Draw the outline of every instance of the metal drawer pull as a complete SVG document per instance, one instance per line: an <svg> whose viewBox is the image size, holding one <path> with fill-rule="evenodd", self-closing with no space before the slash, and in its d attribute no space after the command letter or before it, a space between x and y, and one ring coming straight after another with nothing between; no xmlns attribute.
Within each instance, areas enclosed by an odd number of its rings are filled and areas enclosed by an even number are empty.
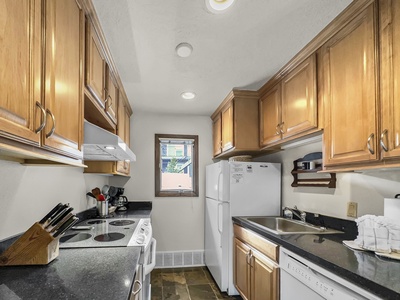
<svg viewBox="0 0 400 300"><path fill-rule="evenodd" d="M42 105L37 101L36 102L36 106L40 108L41 111L43 116L43 120L39 127L35 130L35 133L40 133L38 132L42 131L46 124L47 118L46 112Z"/></svg>
<svg viewBox="0 0 400 300"><path fill-rule="evenodd" d="M367 147L369 151L372 155L375 154L375 151L372 149L370 143L372 138L373 140L374 136L374 133L373 133L369 135L367 142Z"/></svg>
<svg viewBox="0 0 400 300"><path fill-rule="evenodd" d="M386 129L381 133L380 140L380 144L382 148L385 152L388 152L388 148L385 144L383 138L384 140L384 136L388 133L388 130Z"/></svg>
<svg viewBox="0 0 400 300"><path fill-rule="evenodd" d="M49 114L52 119L53 125L49 133L46 134L46 138L47 138L51 137L54 133L56 127L56 123L55 118L51 111L48 109L46 109L47 114Z"/></svg>
<svg viewBox="0 0 400 300"><path fill-rule="evenodd" d="M134 285L137 284L138 284L138 289L136 291L132 291L132 294L135 296L136 295L141 291L142 287L142 282L138 281L140 280L135 280Z"/></svg>

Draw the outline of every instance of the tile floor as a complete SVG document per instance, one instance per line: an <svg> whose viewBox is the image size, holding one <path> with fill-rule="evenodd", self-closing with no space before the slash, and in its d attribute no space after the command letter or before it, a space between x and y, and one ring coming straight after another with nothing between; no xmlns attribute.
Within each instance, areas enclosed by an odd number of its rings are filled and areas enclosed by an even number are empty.
<svg viewBox="0 0 400 300"><path fill-rule="evenodd" d="M198 300L219 299L235 300L243 299L239 296L231 297L226 294L219 291L218 287L206 267L190 267L187 268L154 269L151 274L152 296L152 300Z"/></svg>

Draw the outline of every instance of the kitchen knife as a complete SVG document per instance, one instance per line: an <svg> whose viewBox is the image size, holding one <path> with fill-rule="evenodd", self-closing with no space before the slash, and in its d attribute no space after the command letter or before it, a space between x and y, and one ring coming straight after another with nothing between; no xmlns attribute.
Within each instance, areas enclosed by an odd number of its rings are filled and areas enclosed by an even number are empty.
<svg viewBox="0 0 400 300"><path fill-rule="evenodd" d="M60 203L56 205L49 213L45 215L45 217L39 221L39 224L44 224L46 221L47 220L55 214L62 205L62 203Z"/></svg>
<svg viewBox="0 0 400 300"><path fill-rule="evenodd" d="M79 219L79 218L75 216L69 219L65 222L63 224L58 230L53 233L53 237L56 238L65 232L75 224Z"/></svg>
<svg viewBox="0 0 400 300"><path fill-rule="evenodd" d="M52 227L56 225L63 217L71 211L72 211L72 208L67 205L65 205L65 207L54 216L50 221L45 228L46 230L50 227Z"/></svg>
<svg viewBox="0 0 400 300"><path fill-rule="evenodd" d="M58 222L53 226L46 229L48 232L52 233L59 229L64 223L72 217L75 215L71 212L70 212L66 215Z"/></svg>
<svg viewBox="0 0 400 300"><path fill-rule="evenodd" d="M43 225L44 229L45 228L50 225L51 222L65 209L69 207L69 204L60 205L62 206L57 209L57 210L51 217L47 219Z"/></svg>

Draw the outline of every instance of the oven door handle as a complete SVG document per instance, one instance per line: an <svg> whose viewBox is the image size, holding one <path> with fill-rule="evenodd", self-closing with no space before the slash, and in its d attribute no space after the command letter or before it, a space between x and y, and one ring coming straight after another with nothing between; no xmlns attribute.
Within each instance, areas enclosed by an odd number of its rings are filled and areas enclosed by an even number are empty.
<svg viewBox="0 0 400 300"><path fill-rule="evenodd" d="M155 267L156 259L156 239L152 238L151 248L152 256L151 263L143 266L143 270L144 276L148 275L154 268Z"/></svg>

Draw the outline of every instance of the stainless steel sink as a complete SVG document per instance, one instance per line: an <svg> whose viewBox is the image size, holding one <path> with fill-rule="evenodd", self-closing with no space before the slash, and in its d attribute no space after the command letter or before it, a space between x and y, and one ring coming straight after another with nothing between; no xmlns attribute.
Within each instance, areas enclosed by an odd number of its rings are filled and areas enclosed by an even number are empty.
<svg viewBox="0 0 400 300"><path fill-rule="evenodd" d="M301 234L336 234L344 232L332 229L328 229L323 227L318 227L311 224L300 221L282 218L283 217L244 217L242 218L266 230L278 235Z"/></svg>

